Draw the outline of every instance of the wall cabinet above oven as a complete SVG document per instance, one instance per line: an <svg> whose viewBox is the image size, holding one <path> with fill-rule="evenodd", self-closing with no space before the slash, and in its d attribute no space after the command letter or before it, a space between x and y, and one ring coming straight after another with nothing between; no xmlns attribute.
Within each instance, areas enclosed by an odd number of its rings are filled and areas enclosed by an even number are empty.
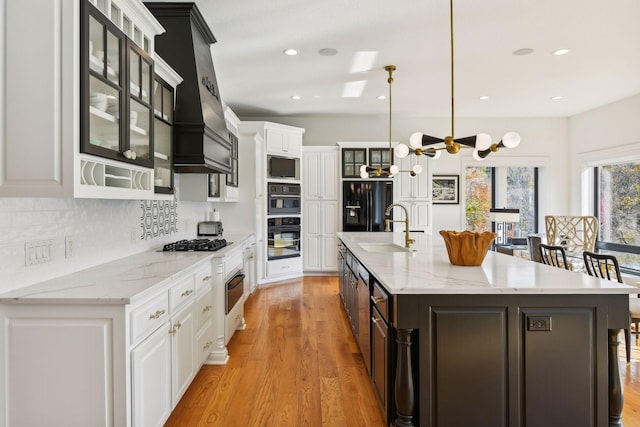
<svg viewBox="0 0 640 427"><path fill-rule="evenodd" d="M0 128L5 129L0 148L5 154L0 161L0 196L43 197L77 197L127 199L156 199L154 171L154 69L157 58L154 52L154 38L164 30L140 1L88 0L56 2L35 0L28 2L8 2L5 6L1 38L13 42L6 45L1 60L6 70L0 83L6 88L2 102L12 107L1 111ZM25 22L30 24L27 32L24 27Z"/></svg>

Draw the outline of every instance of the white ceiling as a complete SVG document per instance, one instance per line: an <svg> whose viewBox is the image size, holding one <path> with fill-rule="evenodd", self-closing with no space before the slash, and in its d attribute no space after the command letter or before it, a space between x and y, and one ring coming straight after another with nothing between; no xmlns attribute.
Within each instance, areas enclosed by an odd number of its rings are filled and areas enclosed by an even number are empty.
<svg viewBox="0 0 640 427"><path fill-rule="evenodd" d="M388 113L388 101L377 100L376 96L389 93L384 65L394 64L393 115L411 115L431 117L450 117L450 78L449 1L439 0L195 0L218 42L211 47L222 99L241 117L307 115L355 115ZM456 117L568 117L640 93L640 0L454 0ZM369 72L350 73L354 56L361 51L378 52ZM340 96L346 82L367 81L361 98L344 98ZM512 51L531 47L535 52L527 56L513 56ZM339 52L334 56L320 56L318 50L331 47ZM551 52L559 47L572 49L568 55L554 56ZM298 48L299 56L287 56L282 53L285 48ZM302 96L300 100L291 100L292 95ZM489 99L481 101L480 95L489 95ZM555 96L562 96L562 100L550 100Z"/></svg>

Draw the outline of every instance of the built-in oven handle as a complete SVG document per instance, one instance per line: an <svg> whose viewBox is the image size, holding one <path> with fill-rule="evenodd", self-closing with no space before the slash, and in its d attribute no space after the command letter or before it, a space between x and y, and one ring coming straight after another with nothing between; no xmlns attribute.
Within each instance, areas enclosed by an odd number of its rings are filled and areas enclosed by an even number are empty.
<svg viewBox="0 0 640 427"><path fill-rule="evenodd" d="M272 198L295 198L300 199L302 195L298 194L281 194L271 193L269 196Z"/></svg>
<svg viewBox="0 0 640 427"><path fill-rule="evenodd" d="M234 277L227 282L227 290L229 290L233 289L243 282L244 278L245 278L245 274L241 272L238 272Z"/></svg>

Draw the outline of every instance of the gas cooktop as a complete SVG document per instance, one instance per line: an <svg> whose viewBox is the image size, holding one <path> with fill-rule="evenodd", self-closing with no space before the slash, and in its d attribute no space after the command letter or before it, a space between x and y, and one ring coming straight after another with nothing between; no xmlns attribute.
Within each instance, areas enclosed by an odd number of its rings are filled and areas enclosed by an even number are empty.
<svg viewBox="0 0 640 427"><path fill-rule="evenodd" d="M232 244L232 242L228 242L224 239L210 239L198 238L200 239L182 240L164 245L162 251L216 251Z"/></svg>

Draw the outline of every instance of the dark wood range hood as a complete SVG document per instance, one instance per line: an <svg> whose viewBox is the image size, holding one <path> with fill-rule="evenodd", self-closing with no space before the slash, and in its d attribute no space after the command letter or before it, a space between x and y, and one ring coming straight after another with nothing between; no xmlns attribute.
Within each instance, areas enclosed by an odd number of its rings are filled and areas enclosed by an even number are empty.
<svg viewBox="0 0 640 427"><path fill-rule="evenodd" d="M185 80L176 88L176 107L174 125L174 172L179 173L231 173L231 144L225 122L223 110L209 45L217 42L195 3L166 2L147 2L145 5L165 29L165 33L155 38L155 51Z"/></svg>

